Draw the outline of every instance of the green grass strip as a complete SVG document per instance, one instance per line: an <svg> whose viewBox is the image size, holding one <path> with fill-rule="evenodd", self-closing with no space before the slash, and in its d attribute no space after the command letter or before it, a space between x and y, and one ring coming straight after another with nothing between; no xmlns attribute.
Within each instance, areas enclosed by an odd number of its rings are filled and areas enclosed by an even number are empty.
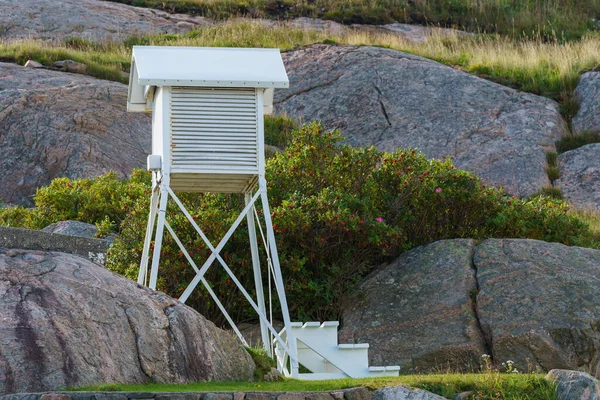
<svg viewBox="0 0 600 400"><path fill-rule="evenodd" d="M0 60L13 61L24 64L29 58L50 67L55 61L69 59L88 65L88 74L99 78L126 82L130 63L131 45L209 46L214 47L267 47L287 50L318 42L331 42L350 45L369 45L389 48L423 56L520 90L542 95L566 104L572 103L572 93L577 84L581 73L600 64L600 35L589 35L580 40L566 43L548 42L541 40L512 40L496 36L474 36L452 35L448 37L435 35L422 43L412 43L393 35L377 33L355 32L333 35L325 32L305 31L284 25L270 27L254 22L230 22L223 25L204 27L183 35L157 35L131 38L124 43L96 44L79 39L70 39L61 44L30 40L0 44ZM573 107L562 107L569 110Z"/></svg>
<svg viewBox="0 0 600 400"><path fill-rule="evenodd" d="M398 386L403 385L430 391L448 398L465 391L472 391L481 396L493 396L485 398L555 400L555 386L547 382L541 374L503 374L496 372L478 374L460 374L410 375L395 377L355 379L344 379L321 381L286 380L279 382L208 382L177 385L166 384L124 385L119 384L109 385L102 385L78 389L82 391L168 392L246 392L253 391L276 392L330 391L355 387L366 387L370 389L376 389L388 386Z"/></svg>

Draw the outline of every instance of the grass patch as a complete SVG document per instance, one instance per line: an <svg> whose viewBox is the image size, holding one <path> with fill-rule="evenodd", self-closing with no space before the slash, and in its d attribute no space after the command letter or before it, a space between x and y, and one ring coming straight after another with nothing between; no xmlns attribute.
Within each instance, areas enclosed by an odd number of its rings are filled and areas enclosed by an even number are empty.
<svg viewBox="0 0 600 400"><path fill-rule="evenodd" d="M258 347L245 347L245 348L252 358L256 366L254 374L254 379L258 381L263 379L264 376L271 371L271 369L277 367L276 361L272 358L268 356L266 351L262 348Z"/></svg>
<svg viewBox="0 0 600 400"><path fill-rule="evenodd" d="M288 380L277 382L217 382L195 383L180 385L151 384L141 385L106 385L77 389L83 391L93 391L102 390L113 391L168 392L212 392L223 391L227 392L246 391L283 391L287 392L306 391L327 391L361 386L373 389L389 386L407 385L416 388L424 389L448 398L453 398L456 394L466 391L473 391L477 398L484 399L518 399L555 400L555 386L549 383L539 374L503 374L495 372L489 372L480 374L448 374L426 375L410 375L391 378L344 379L323 381L310 381Z"/></svg>
<svg viewBox="0 0 600 400"><path fill-rule="evenodd" d="M572 125L572 121L574 117L575 117L579 110L580 105L578 99L574 97L572 91L559 100L560 104L559 110L561 114L567 123L569 131L573 131Z"/></svg>
<svg viewBox="0 0 600 400"><path fill-rule="evenodd" d="M600 213L597 209L593 209L573 209L569 210L569 214L587 223L591 232L595 235L600 234Z"/></svg>
<svg viewBox="0 0 600 400"><path fill-rule="evenodd" d="M581 72L600 64L600 54L598 50L600 43L600 36L596 35L587 37L579 41L562 44L545 42L540 39L515 41L497 36L487 36L465 37L460 36L436 37L421 44L399 43L390 37L390 47L426 57L448 65L458 67L465 71L516 89L548 97L560 102L571 101L572 93L577 85Z"/></svg>
<svg viewBox="0 0 600 400"><path fill-rule="evenodd" d="M562 192L561 192L560 188L552 186L548 187L542 188L538 194L541 195L549 197L555 199L562 200L563 198Z"/></svg>
<svg viewBox="0 0 600 400"><path fill-rule="evenodd" d="M81 40L77 46L73 46L69 40L64 44L50 44L30 39L6 43L0 42L0 60L18 63L22 65L28 60L33 60L51 68L55 62L68 59L87 65L87 74L98 78L120 82L127 83L128 77L123 73L128 71L130 66L130 50L121 45L113 44L95 44Z"/></svg>
<svg viewBox="0 0 600 400"><path fill-rule="evenodd" d="M545 39L559 37L567 39L579 38L597 27L592 19L600 17L600 4L595 0L547 0L543 1L529 0L516 1L510 0L350 0L112 0L122 3L133 5L160 9L171 12L195 14L221 20L237 16L258 18L283 19L299 17L323 18L347 24L357 23L364 24L382 24L397 21L405 23L430 24L465 29L474 32L498 33L517 38L540 36Z"/></svg>
<svg viewBox="0 0 600 400"><path fill-rule="evenodd" d="M259 22L249 21L238 21L234 20L221 25L204 27L179 35L168 34L134 37L127 40L124 44L123 48L129 48L133 45L157 45L227 47L246 47L277 48L286 50L327 39L330 35L326 32L320 32L312 30L304 30L291 27L283 23L275 26L267 26Z"/></svg>
<svg viewBox="0 0 600 400"><path fill-rule="evenodd" d="M298 127L295 121L289 117L281 116L265 116L264 123L264 127L265 143L269 145L275 146L281 149L285 148L292 138L292 131Z"/></svg>
<svg viewBox="0 0 600 400"><path fill-rule="evenodd" d="M123 44L95 44L80 40L69 39L66 43L58 44L28 40L0 44L0 59L13 60L22 64L29 58L49 66L55 61L69 58L89 65L88 72L92 76L124 82L126 78L122 75L129 70L131 46L136 44L152 45L235 47L268 47L286 50L317 42L331 42L349 45L369 45L385 47L423 56L520 90L549 97L565 104L563 113L570 115L572 94L578 82L581 72L600 65L600 34L590 34L579 40L566 43L546 42L541 38L517 41L495 35L466 36L462 35L440 36L435 35L422 43L411 43L394 35L351 31L336 36L325 32L306 31L293 28L283 23L270 28L263 24L244 21L206 27L181 35L162 35L131 38Z"/></svg>
<svg viewBox="0 0 600 400"><path fill-rule="evenodd" d="M594 132L586 132L576 135L572 135L561 138L560 140L556 142L556 147L559 154L572 150L576 149L585 145L596 143L600 143L600 133Z"/></svg>
<svg viewBox="0 0 600 400"><path fill-rule="evenodd" d="M557 158L558 156L557 152L547 152L546 155L547 162L549 166L556 167L557 165Z"/></svg>
<svg viewBox="0 0 600 400"><path fill-rule="evenodd" d="M557 163L557 156L558 156L556 152L547 152L546 155L547 163L546 172L551 183L553 183L560 178L560 174L559 169ZM542 190L542 194L549 194L547 193L543 193L544 190L548 191L553 188L546 188ZM554 197L556 196L551 196Z"/></svg>
<svg viewBox="0 0 600 400"><path fill-rule="evenodd" d="M557 152L547 152L546 155L547 164L546 171L551 184L552 185L541 189L537 194L538 195L546 196L555 199L562 200L563 198L560 188L554 186L554 182L560 178L560 172L558 167L557 160L558 155Z"/></svg>

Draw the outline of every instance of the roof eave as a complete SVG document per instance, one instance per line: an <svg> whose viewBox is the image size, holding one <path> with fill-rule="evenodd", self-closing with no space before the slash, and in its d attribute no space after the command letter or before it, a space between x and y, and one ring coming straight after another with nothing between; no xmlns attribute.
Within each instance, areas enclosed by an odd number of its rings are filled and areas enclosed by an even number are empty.
<svg viewBox="0 0 600 400"><path fill-rule="evenodd" d="M289 88L289 81L271 82L243 81L202 80L180 79L159 79L139 78L137 82L141 85L154 86L173 86L196 87L231 87L240 88L244 87L255 88Z"/></svg>

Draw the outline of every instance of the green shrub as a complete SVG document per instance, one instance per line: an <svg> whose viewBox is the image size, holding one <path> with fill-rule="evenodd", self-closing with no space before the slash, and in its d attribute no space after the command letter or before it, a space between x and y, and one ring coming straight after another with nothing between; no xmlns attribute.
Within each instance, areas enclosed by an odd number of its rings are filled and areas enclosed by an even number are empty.
<svg viewBox="0 0 600 400"><path fill-rule="evenodd" d="M268 160L266 169L273 222L292 318L299 320L321 320L337 318L344 301L357 282L379 265L412 248L441 239L505 237L537 239L574 245L598 246L586 223L567 213L569 208L564 202L543 195L523 200L508 196L496 189L488 187L472 174L456 169L449 160L429 160L416 150L402 149L389 154L372 148L356 149L344 144L339 131L327 132L316 122L294 131L284 153L278 153ZM39 190L35 198L38 208L30 213L53 222L62 219L78 219L106 226L112 223L119 227L120 235L109 252L108 267L125 276L136 279L145 232L149 203L149 174L138 170L131 179L119 181L113 173L93 180L55 180L49 187ZM243 196L228 194L180 194L180 198L215 246L243 208ZM196 275L169 234L165 232L158 288L177 298ZM215 262L205 276L235 321L256 317L253 312L222 268ZM247 228L243 223L220 253L246 288L254 287ZM211 253L182 214L169 202L168 221L193 258L201 264ZM219 310L205 291L198 289L187 303L218 324L224 323ZM0 222L7 218L0 209ZM259 242L261 255L265 250Z"/></svg>
<svg viewBox="0 0 600 400"><path fill-rule="evenodd" d="M116 174L111 172L93 179L82 179L56 178L48 186L38 189L34 198L36 207L32 209L19 206L0 208L0 225L36 229L41 229L52 223L65 220L76 220L99 225L103 233L107 233L110 227L118 228L125 217L129 215L133 204L137 202L139 198L150 196L150 175L144 170L134 170L131 177L126 180L119 179Z"/></svg>
<svg viewBox="0 0 600 400"><path fill-rule="evenodd" d="M124 218L129 214L130 207L141 197L150 193L150 182L149 175L144 171L138 170L133 172L132 177L126 181L118 179L116 173L109 173L94 179L84 179L72 180L68 178L58 178L53 180L49 186L38 189L34 198L36 206L41 214L52 220L78 220L94 224L102 222L107 219L119 225Z"/></svg>
<svg viewBox="0 0 600 400"><path fill-rule="evenodd" d="M37 209L31 209L20 206L7 206L0 209L0 226L33 229L40 229L48 225L45 218L41 215Z"/></svg>
<svg viewBox="0 0 600 400"><path fill-rule="evenodd" d="M414 247L442 239L468 237L479 239L490 237L525 237L570 244L593 245L592 238L586 224L566 213L568 206L561 201L544 196L521 200L507 196L500 191L486 186L472 174L456 169L450 161L427 160L422 154L410 149L387 153L372 148L356 149L343 144L340 132L326 132L314 122L294 132L285 152L276 155L266 163L273 222L292 315L301 320L336 318L345 298L357 282L377 266ZM243 198L237 195L212 194L200 195L182 194L181 198L213 243L220 239L243 207ZM142 199L123 223L121 237L110 252L109 267L132 278L136 277L147 216L148 199ZM171 238L166 234L163 250L159 287L177 297L195 274ZM246 228L241 226L221 254L247 288L252 286L253 280ZM227 308L236 312L234 319L250 318L253 314L228 277L217 263L208 270L207 278ZM169 222L195 259L205 259L211 254L181 214L173 207L169 214ZM223 322L213 301L201 290L194 293L188 303L215 321Z"/></svg>

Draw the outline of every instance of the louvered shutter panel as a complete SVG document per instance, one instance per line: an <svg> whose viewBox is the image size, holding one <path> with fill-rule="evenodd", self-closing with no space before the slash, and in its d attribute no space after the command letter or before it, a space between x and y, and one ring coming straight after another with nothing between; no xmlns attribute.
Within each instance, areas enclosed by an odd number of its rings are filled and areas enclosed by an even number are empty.
<svg viewBox="0 0 600 400"><path fill-rule="evenodd" d="M223 171L231 171L254 174L258 173L257 97L255 89L203 88L173 87L171 93L171 159L173 173Z"/></svg>

